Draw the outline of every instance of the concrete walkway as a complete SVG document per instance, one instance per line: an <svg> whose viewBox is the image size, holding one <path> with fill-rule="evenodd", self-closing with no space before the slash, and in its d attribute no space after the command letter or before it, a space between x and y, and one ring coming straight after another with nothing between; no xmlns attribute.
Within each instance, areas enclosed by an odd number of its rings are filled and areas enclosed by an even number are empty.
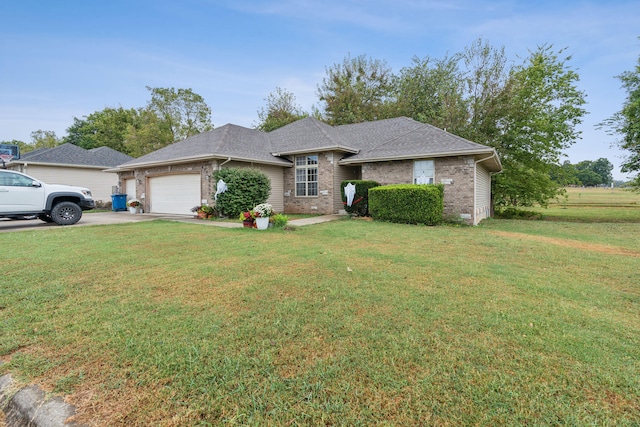
<svg viewBox="0 0 640 427"><path fill-rule="evenodd" d="M343 215L332 214L334 215L324 215L306 218L297 219L289 220L287 225L298 226L303 226L316 224L340 219L346 217ZM244 226L239 222L207 221L190 218L188 222L198 223L202 223L206 225L218 226L222 227L231 228L241 228Z"/></svg>
<svg viewBox="0 0 640 427"><path fill-rule="evenodd" d="M145 221L158 219L229 228L240 228L244 225L239 221L214 221L198 219L190 215L144 214L131 214L128 212L85 212L79 222L71 227L91 225L103 225ZM40 229L61 227L56 224L43 222L37 219L13 221L5 219L0 219L0 232L33 230ZM344 215L322 215L320 216L290 220L288 223L293 226L302 226L315 224L339 219L344 217Z"/></svg>

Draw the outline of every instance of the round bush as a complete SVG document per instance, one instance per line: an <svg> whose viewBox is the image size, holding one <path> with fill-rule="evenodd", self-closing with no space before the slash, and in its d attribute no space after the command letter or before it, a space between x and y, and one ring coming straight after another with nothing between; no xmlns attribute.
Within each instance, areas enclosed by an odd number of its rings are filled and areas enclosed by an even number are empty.
<svg viewBox="0 0 640 427"><path fill-rule="evenodd" d="M225 168L214 172L213 177L217 183L221 178L227 185L227 190L223 193L218 195L216 206L219 212L230 217L238 217L241 212L247 211L259 204L266 202L271 192L271 187L270 180L266 174L258 169L250 168Z"/></svg>

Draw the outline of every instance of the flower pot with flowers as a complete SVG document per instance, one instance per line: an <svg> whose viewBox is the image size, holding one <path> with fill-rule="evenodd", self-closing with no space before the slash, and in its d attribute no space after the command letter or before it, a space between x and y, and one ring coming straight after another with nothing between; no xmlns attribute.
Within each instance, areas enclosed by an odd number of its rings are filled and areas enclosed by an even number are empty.
<svg viewBox="0 0 640 427"><path fill-rule="evenodd" d="M246 228L253 228L254 226L254 215L253 211L245 211L247 212L243 212L239 215L239 219L243 222L243 226Z"/></svg>
<svg viewBox="0 0 640 427"><path fill-rule="evenodd" d="M131 214L135 214L142 210L142 204L139 200L135 199L132 199L127 202L127 205Z"/></svg>
<svg viewBox="0 0 640 427"><path fill-rule="evenodd" d="M259 230L264 230L268 228L269 222L269 218L273 213L273 209L271 204L267 203L263 203L254 207L253 210L254 216L256 221L256 225Z"/></svg>

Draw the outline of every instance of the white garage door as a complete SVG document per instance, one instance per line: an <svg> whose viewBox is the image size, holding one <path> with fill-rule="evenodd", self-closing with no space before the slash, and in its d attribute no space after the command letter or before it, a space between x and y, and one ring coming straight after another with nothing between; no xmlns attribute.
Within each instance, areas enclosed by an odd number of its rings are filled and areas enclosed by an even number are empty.
<svg viewBox="0 0 640 427"><path fill-rule="evenodd" d="M191 208L201 204L200 183L200 174L182 174L178 175L171 175L149 178L149 189L150 211L153 213L164 213L193 215Z"/></svg>

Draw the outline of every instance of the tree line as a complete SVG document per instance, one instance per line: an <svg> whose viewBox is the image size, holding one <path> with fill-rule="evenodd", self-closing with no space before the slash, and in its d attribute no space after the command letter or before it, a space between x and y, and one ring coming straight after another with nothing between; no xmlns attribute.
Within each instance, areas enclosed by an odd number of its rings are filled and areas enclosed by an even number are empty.
<svg viewBox="0 0 640 427"><path fill-rule="evenodd" d="M6 143L20 146L22 154L40 148L50 148L67 142L88 149L106 146L134 157L138 157L188 137L213 129L211 121L211 110L202 97L190 89L158 88L147 87L151 97L146 106L139 108L108 107L80 118L75 117L65 136L60 138L52 131L37 130L31 133L31 143L13 140Z"/></svg>
<svg viewBox="0 0 640 427"><path fill-rule="evenodd" d="M550 172L551 179L560 185L565 186L573 185L590 187L601 186L609 186L614 182L612 174L613 166L609 160L605 158L600 158L594 161L586 160L573 164L569 161L565 161L560 165L555 165Z"/></svg>
<svg viewBox="0 0 640 427"><path fill-rule="evenodd" d="M504 47L498 48L479 38L462 51L442 58L414 57L410 65L395 73L384 60L349 55L341 62L326 68L326 75L317 87L318 104L309 113L296 104L295 95L279 87L265 99L267 105L259 110L256 128L268 132L310 115L334 126L404 116L430 124L467 139L496 148L505 170L492 178L494 201L497 206L517 206L546 205L548 201L561 193L563 185L595 183L599 178L602 184L610 183L612 166L606 158L574 164L559 162L566 150L581 136L577 128L586 113L584 107L586 94L578 89L579 74L569 66L571 57L549 45L540 46L518 63L506 59ZM54 132L39 130L33 133L30 145L14 140L26 150L69 142L89 149L105 145L137 157L192 135L212 129L211 111L202 97L190 89L156 88L147 87L152 97L144 108L106 108L74 121L63 138L57 138ZM623 110L603 124L618 133L632 136L624 140L624 148L636 151L626 166L630 172L639 168L637 128L640 107L629 108L627 104L638 105L640 94L638 87L639 66L635 72L619 76L631 95Z"/></svg>

